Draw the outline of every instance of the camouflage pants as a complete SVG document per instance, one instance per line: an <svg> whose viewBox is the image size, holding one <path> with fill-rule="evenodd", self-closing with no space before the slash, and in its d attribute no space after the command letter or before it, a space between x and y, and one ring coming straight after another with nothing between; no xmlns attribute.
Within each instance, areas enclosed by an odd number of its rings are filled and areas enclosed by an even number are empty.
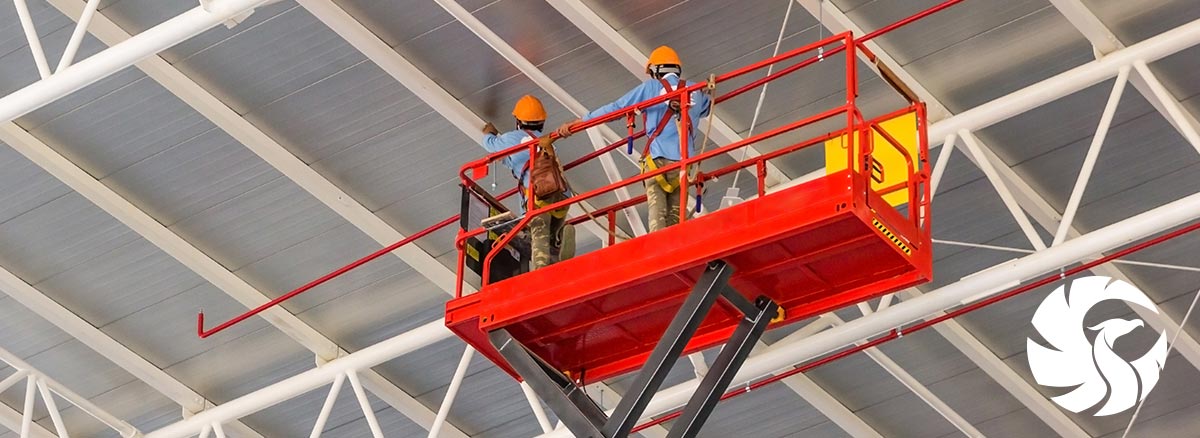
<svg viewBox="0 0 1200 438"><path fill-rule="evenodd" d="M563 243L561 237L566 220L565 216L566 210L565 208L536 216L530 220L528 227L531 243L532 270L548 266L558 258ZM544 200L538 199L545 203L554 203L567 198L559 193Z"/></svg>
<svg viewBox="0 0 1200 438"><path fill-rule="evenodd" d="M661 187L656 178L652 178L643 182L646 189L650 232L654 232L679 223L680 209L680 195L682 190L677 188L669 194ZM655 157L654 162L658 168L674 164L678 161ZM673 172L669 175L663 177L678 177Z"/></svg>

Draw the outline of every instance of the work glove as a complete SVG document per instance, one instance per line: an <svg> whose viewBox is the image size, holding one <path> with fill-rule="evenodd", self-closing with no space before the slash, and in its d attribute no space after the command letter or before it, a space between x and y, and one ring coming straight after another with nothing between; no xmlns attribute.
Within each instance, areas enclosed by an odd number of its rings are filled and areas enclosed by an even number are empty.
<svg viewBox="0 0 1200 438"><path fill-rule="evenodd" d="M555 131L560 137L564 138L568 137L573 134L570 131L571 127L576 124L581 122L581 119L577 118L573 120L563 124Z"/></svg>
<svg viewBox="0 0 1200 438"><path fill-rule="evenodd" d="M500 134L499 133L498 129L490 122L486 122L481 131L486 134L496 135Z"/></svg>

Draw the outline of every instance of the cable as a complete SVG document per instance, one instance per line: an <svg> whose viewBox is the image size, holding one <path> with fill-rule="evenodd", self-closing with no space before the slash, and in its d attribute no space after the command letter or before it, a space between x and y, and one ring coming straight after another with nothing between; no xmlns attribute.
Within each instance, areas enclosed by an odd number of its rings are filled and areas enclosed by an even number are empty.
<svg viewBox="0 0 1200 438"><path fill-rule="evenodd" d="M1182 332L1189 318L1196 306L1198 301L1200 301L1200 291L1197 292L1183 318L1179 323L1179 326L1167 347L1168 352L1173 348ZM1127 438L1147 398L1143 397L1139 402L1131 418L1122 435L1122 438Z"/></svg>
<svg viewBox="0 0 1200 438"><path fill-rule="evenodd" d="M772 57L778 56L781 45L793 6L795 2L792 0L787 0L787 7L780 30L777 37ZM755 127L765 100L766 93L769 83L764 83L757 102L750 126L746 137L751 137ZM732 186L736 188L739 177L742 172L736 172ZM738 161L744 161L748 152L748 148L743 148L741 157ZM772 74L774 63L767 67L766 77ZM714 117L714 114L710 113L710 117Z"/></svg>

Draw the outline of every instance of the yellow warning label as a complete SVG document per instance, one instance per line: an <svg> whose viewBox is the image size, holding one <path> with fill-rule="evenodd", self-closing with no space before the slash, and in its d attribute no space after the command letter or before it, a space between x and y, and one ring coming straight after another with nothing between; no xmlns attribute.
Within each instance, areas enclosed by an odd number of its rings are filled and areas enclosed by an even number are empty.
<svg viewBox="0 0 1200 438"><path fill-rule="evenodd" d="M873 219L873 225L885 235L890 240L904 253L909 256L911 256L911 249L899 238L892 233L889 229L876 219Z"/></svg>
<svg viewBox="0 0 1200 438"><path fill-rule="evenodd" d="M871 188L878 190L906 182L908 178L908 166L904 156L879 133L872 130L873 160L878 161L878 166L873 165L872 173L876 177L881 177L882 181L872 179ZM897 141L914 161L914 166L919 166L918 155L918 144L916 112L910 112L880 123L880 127ZM827 175L847 169L848 152L846 148L846 135L825 141L825 157ZM890 205L897 206L907 203L909 196L906 190L900 190L882 196ZM854 156L857 162L857 151ZM920 170L914 168L914 173Z"/></svg>

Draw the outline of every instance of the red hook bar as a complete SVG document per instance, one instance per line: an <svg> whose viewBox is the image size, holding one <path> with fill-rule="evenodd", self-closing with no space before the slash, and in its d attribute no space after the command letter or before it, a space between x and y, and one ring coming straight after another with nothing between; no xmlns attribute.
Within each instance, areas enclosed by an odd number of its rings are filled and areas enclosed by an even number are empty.
<svg viewBox="0 0 1200 438"><path fill-rule="evenodd" d="M287 293L223 323L209 330L204 329L205 316L203 311L199 312L197 320L197 333L200 338L206 338L265 310L337 277L364 264L391 252L401 247L458 221L460 215L454 215L430 227L409 236L393 244L383 248L293 290Z"/></svg>

